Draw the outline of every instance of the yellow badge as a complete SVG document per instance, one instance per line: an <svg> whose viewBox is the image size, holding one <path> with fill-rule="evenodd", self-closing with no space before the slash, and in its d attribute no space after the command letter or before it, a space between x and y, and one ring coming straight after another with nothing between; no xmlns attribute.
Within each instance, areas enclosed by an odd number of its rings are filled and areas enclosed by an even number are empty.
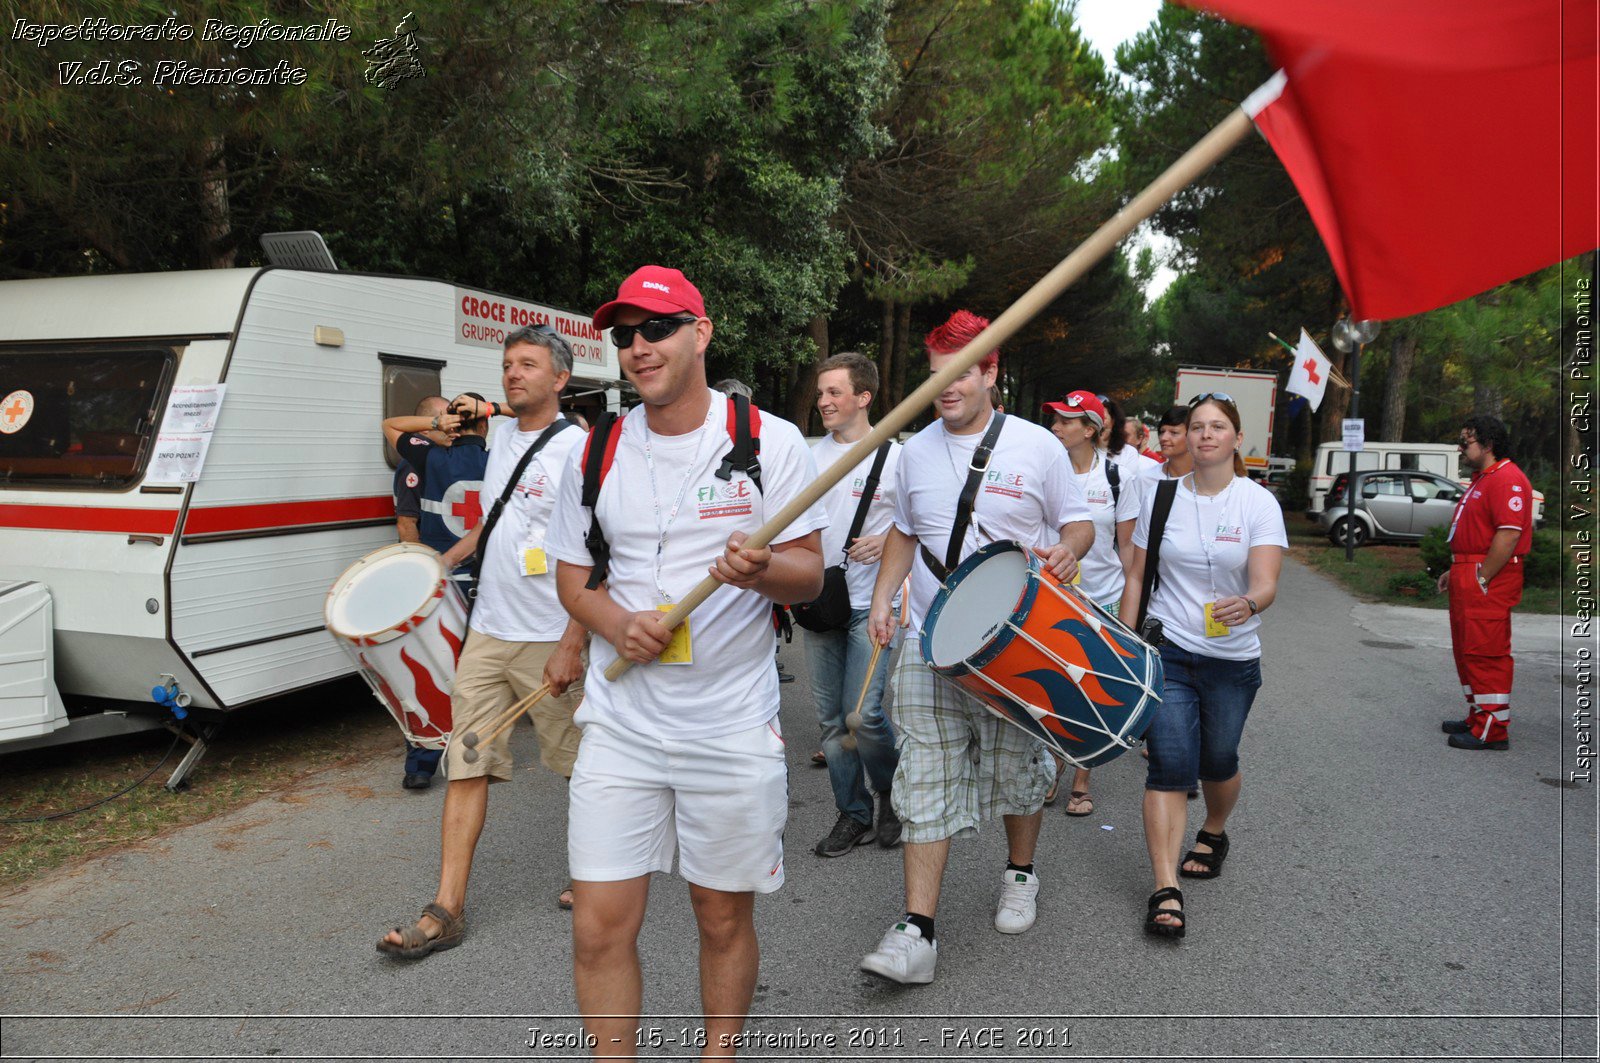
<svg viewBox="0 0 1600 1063"><path fill-rule="evenodd" d="M529 576L546 574L548 570L548 563L546 554L543 548L537 547L528 547L523 549L523 562L524 574Z"/></svg>
<svg viewBox="0 0 1600 1063"><path fill-rule="evenodd" d="M1213 613L1215 602L1204 603L1205 634L1207 638L1226 636L1232 631L1229 627L1214 619Z"/></svg>
<svg viewBox="0 0 1600 1063"><path fill-rule="evenodd" d="M685 618L681 624L673 630L671 639L667 646L657 658L658 663L668 665L692 665L692 643L690 631L690 618ZM656 607L660 612L670 612L674 606L670 604L661 604Z"/></svg>

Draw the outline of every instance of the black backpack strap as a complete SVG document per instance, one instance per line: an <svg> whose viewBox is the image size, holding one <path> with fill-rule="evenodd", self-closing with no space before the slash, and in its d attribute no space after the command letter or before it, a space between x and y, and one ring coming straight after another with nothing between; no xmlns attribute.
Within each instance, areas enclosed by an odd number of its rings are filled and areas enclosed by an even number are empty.
<svg viewBox="0 0 1600 1063"><path fill-rule="evenodd" d="M1138 612L1134 630L1141 631L1147 617L1150 598L1159 581L1158 569L1161 543L1165 525L1174 501L1178 482L1177 478L1164 479L1157 487L1154 498Z"/></svg>
<svg viewBox="0 0 1600 1063"><path fill-rule="evenodd" d="M614 413L607 411L598 416L591 430L582 472L581 505L591 510L591 522L585 538L585 545L593 560L590 576L586 582L586 589L595 590L608 577L610 550L599 521L597 507L611 434L616 427L617 419Z"/></svg>
<svg viewBox="0 0 1600 1063"><path fill-rule="evenodd" d="M925 564L941 582L959 562L961 547L972 518L977 492L991 460L1005 417L1003 413L995 410L988 427L973 454L967 478L960 496L944 560L941 564L924 545L919 552Z"/></svg>
<svg viewBox="0 0 1600 1063"><path fill-rule="evenodd" d="M715 474L718 479L730 480L734 471L746 472L760 493L764 493L761 477L759 457L760 444L758 436L752 432L751 419L751 405L749 397L739 393L728 396L733 405L734 419L733 446Z"/></svg>
<svg viewBox="0 0 1600 1063"><path fill-rule="evenodd" d="M864 525L867 514L875 495L886 460L893 442L887 440L877 451L873 464L865 481L863 492L844 542L846 552L859 536ZM847 568L849 559L847 554L842 564Z"/></svg>
<svg viewBox="0 0 1600 1063"><path fill-rule="evenodd" d="M1104 458L1106 465L1106 475L1113 498L1113 523L1115 523L1115 510L1120 501L1120 468L1107 452Z"/></svg>
<svg viewBox="0 0 1600 1063"><path fill-rule="evenodd" d="M471 567L471 583L469 592L468 621L477 596L477 587L490 538L503 513L504 508L530 462L556 434L575 425L563 416L559 416L533 442L515 465L501 494L492 505L484 520Z"/></svg>

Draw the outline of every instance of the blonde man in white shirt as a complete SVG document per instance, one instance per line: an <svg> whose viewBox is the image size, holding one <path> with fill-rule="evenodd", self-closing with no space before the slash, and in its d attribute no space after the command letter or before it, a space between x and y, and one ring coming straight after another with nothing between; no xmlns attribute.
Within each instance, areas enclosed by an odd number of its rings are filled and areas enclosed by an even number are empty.
<svg viewBox="0 0 1600 1063"><path fill-rule="evenodd" d="M862 968L898 983L930 983L938 956L934 922L951 837L975 832L982 821L1003 817L1009 847L994 925L1001 933L1022 933L1035 924L1039 883L1033 865L1044 798L1054 776L1054 764L1043 744L994 716L980 701L933 673L924 661L919 639L908 639L892 678L896 725L900 732L900 759L894 782L894 806L903 823L906 913L861 962ZM998 372L998 349L973 366L939 396L936 421L904 445L895 514L873 593L870 634L885 646L897 630L892 598L909 572L912 578L908 609L913 629L919 630L941 579L929 562L945 568L963 489L975 460L984 469L967 529L957 545L957 561L987 542L1008 538L1034 548L1057 578L1070 581L1094 537L1088 513L1072 479L1064 450L1043 428L1011 416L998 423L990 394ZM935 373L989 324L985 319L960 310L926 338L930 367ZM993 424L1001 426L985 467L978 451L981 442Z"/></svg>
<svg viewBox="0 0 1600 1063"><path fill-rule="evenodd" d="M894 643L879 655L869 678L874 648L867 631L873 587L886 535L893 521L900 445L889 441L871 501L867 501L860 533L852 543L845 541L861 505L878 452L867 456L823 497L830 524L823 537L824 565L843 565L850 610L847 626L837 631L805 631L804 640L824 752L838 815L832 830L813 849L821 857L837 857L875 839L885 848L898 844L902 826L892 807L891 787L898 760L894 732L881 705ZM845 352L823 361L817 376L816 405L828 435L811 447L818 470L829 468L872 429L868 414L879 384L876 364L859 353ZM846 715L852 711L864 688L854 746L847 742ZM876 825L872 792L878 793Z"/></svg>
<svg viewBox="0 0 1600 1063"><path fill-rule="evenodd" d="M581 450L563 483L550 542L561 600L594 634L584 704L577 718L585 733L570 789L568 851L574 886L574 976L578 1005L599 1056L633 1059L644 984L637 949L652 874L671 872L675 854L698 922L703 1029L712 1056L742 1029L756 985L760 954L753 920L754 896L781 888L788 795L784 744L779 730L771 605L815 599L822 583L820 532L827 517L813 505L764 549L744 548L744 541L816 476L800 430L787 421L761 414L759 471L721 462L735 447L727 429L730 399L707 387L704 357L714 329L699 291L678 270L646 265L624 281L616 298L595 312L594 326L611 329L623 370L643 404L611 428L615 459L591 508L583 504ZM674 633L662 616L709 573L722 584ZM613 683L603 673L619 657L635 665ZM607 542L608 554L588 534L592 520Z"/></svg>
<svg viewBox="0 0 1600 1063"><path fill-rule="evenodd" d="M572 356L566 341L546 327L532 326L514 331L505 339L502 380L507 402L442 415L439 426L453 432L463 421L514 413L516 423L497 425L483 481L483 498L498 501L522 456L543 439L543 447L527 462L488 540L465 644L458 661L451 699L453 734L486 733L496 718L515 701L548 682L552 693L531 712L545 766L570 777L580 738L571 718L581 697L582 653L586 635L557 602L554 580L543 560L543 540L560 478L583 433L560 418L559 396L571 376ZM436 895L414 927L396 929L377 942L378 951L412 960L460 944L464 935L466 890L475 848L485 822L489 783L510 781L513 766L509 731L478 747L478 758L469 764L459 743L451 741L444 757L448 782L442 817L440 881ZM476 554L486 524L480 523L441 557L447 572Z"/></svg>

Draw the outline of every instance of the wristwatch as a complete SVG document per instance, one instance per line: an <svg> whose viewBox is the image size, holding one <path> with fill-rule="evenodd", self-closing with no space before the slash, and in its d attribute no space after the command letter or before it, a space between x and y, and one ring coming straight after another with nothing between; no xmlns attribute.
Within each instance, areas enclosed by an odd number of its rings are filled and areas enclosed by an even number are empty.
<svg viewBox="0 0 1600 1063"><path fill-rule="evenodd" d="M1482 592L1487 594L1490 581L1484 577L1481 572L1481 562L1475 568L1475 575L1476 581Z"/></svg>
<svg viewBox="0 0 1600 1063"><path fill-rule="evenodd" d="M1246 597L1245 600L1248 606L1250 614L1253 615L1260 613L1260 608L1253 598Z"/></svg>

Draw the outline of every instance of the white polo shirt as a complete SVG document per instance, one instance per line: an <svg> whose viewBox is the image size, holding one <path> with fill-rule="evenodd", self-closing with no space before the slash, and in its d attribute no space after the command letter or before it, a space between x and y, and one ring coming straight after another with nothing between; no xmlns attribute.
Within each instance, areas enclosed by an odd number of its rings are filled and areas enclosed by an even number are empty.
<svg viewBox="0 0 1600 1063"><path fill-rule="evenodd" d="M1107 472L1108 456L1104 450L1096 449L1090 469L1080 474L1073 468L1072 473L1090 513L1094 528L1094 541L1088 553L1080 560L1081 576L1078 589L1095 601L1108 607L1123 594L1124 577L1121 559L1116 550L1116 525L1126 520L1137 520L1142 496L1137 479L1128 475L1124 468L1116 492L1112 491Z"/></svg>

